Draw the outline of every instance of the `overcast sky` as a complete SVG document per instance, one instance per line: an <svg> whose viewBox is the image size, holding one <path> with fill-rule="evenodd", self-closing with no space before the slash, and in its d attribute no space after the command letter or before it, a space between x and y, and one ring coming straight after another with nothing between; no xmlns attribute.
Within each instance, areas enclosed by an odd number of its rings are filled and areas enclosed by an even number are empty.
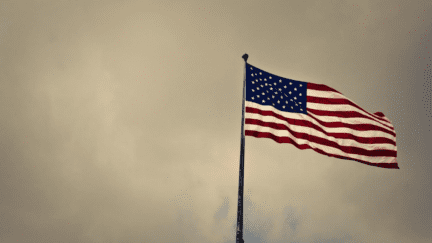
<svg viewBox="0 0 432 243"><path fill-rule="evenodd" d="M383 112L396 128L399 170L378 168L351 161L328 157L311 150L300 150L289 144L279 144L270 139L245 137L244 238L246 243L261 242L432 242L432 166L431 161L432 71L432 1L385 0L207 1L111 1L0 1L0 242L167 242L235 242L235 235L239 173L241 116L244 67L243 53L249 55L248 63L268 72L290 79L327 85L337 90L369 112Z"/></svg>

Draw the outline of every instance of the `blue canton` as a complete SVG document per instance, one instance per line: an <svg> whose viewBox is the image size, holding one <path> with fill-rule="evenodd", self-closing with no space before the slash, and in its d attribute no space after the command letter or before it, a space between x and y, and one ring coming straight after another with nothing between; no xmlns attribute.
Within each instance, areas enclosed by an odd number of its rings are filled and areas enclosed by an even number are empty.
<svg viewBox="0 0 432 243"><path fill-rule="evenodd" d="M254 102L263 105L272 106L281 111L307 114L306 108L307 102L307 82L302 82L281 77L268 73L249 64L246 65L246 101Z"/></svg>

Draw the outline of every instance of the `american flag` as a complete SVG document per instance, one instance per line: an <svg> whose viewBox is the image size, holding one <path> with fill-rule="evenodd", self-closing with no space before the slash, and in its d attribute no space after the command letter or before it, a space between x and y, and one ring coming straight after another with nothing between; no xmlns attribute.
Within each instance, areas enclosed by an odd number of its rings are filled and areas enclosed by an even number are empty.
<svg viewBox="0 0 432 243"><path fill-rule="evenodd" d="M399 169L397 162L396 134L393 126L388 118L381 112L369 113L339 92L332 88L325 85L298 81L280 77L264 71L246 63L246 89L245 112L245 136L252 136L257 138L264 137L269 138L279 143L291 143L299 149L311 149L326 156L356 161L369 165L385 168Z"/></svg>

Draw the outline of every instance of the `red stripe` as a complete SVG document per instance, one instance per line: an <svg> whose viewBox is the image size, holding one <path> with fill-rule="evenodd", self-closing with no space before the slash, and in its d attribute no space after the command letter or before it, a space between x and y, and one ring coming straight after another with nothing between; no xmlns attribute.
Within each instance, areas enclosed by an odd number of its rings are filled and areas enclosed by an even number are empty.
<svg viewBox="0 0 432 243"><path fill-rule="evenodd" d="M317 127L312 124L312 129L319 130L327 136L342 139L351 139L357 142L367 144L373 144L377 143L380 144L384 143L391 144L396 146L396 142L390 139L383 137L373 137L369 138L361 137L356 136L350 133L332 133L326 132L321 128L317 129ZM290 128L283 124L268 122L266 122L259 120L247 118L245 120L245 124L260 125L280 130L287 130L296 137L301 138L308 139L309 135L305 133L299 133L292 130ZM311 123L306 121L300 121L294 125L299 125L311 128ZM304 136L299 134L305 134Z"/></svg>
<svg viewBox="0 0 432 243"><path fill-rule="evenodd" d="M313 148L306 144L304 144L300 145L294 142L291 138L287 137L278 137L274 134L261 132L246 130L245 133L246 136L252 136L258 138L264 137L269 138L279 143L288 143L292 144L299 149L303 150L306 149L311 149L317 152L330 157L333 157L341 159L347 159L355 161L360 162L367 165L379 167L384 168L395 169L399 169L398 164L396 163L373 163L366 161L358 159L347 158L343 156L332 154L325 152L320 149L316 148ZM396 157L396 153L395 156L393 157Z"/></svg>
<svg viewBox="0 0 432 243"><path fill-rule="evenodd" d="M381 117L385 117L385 115L381 112L375 112L374 115Z"/></svg>
<svg viewBox="0 0 432 243"><path fill-rule="evenodd" d="M330 116L344 118L362 118L367 119L371 121L377 122L390 129L390 132L395 130L394 129L393 127L392 127L375 120L363 114L356 111L332 111L318 110L310 108L307 108L308 115L312 116L311 114L322 116Z"/></svg>
<svg viewBox="0 0 432 243"><path fill-rule="evenodd" d="M343 94L336 90L326 85L321 84L307 83L307 89L311 89L321 91L330 91L338 93L342 95L343 95Z"/></svg>
<svg viewBox="0 0 432 243"><path fill-rule="evenodd" d="M389 122L387 121L381 117L378 117L374 116L368 112L366 111L356 104L346 99L332 98L322 98L310 96L307 96L307 102L330 105L344 105L342 104L350 105L359 109L371 115L377 119L384 122ZM370 119L372 118L368 117L366 118ZM387 125L386 125L387 127L389 126Z"/></svg>
<svg viewBox="0 0 432 243"><path fill-rule="evenodd" d="M323 126L331 128L343 127L348 128L359 131L375 130L383 132L391 135L395 137L397 135L393 132L378 126L370 124L348 124L341 122L325 122L320 120L316 118L313 115L309 114L307 115ZM263 111L259 109L250 107L246 107L246 113L254 113L263 115L268 116L272 116L285 121L291 124L300 125L308 127L313 128L326 134L332 134L326 132L320 127L316 125L309 121L287 118L272 111ZM357 137L351 134L347 134L348 138L356 140Z"/></svg>
<svg viewBox="0 0 432 243"><path fill-rule="evenodd" d="M339 149L346 153L359 155L370 156L383 157L381 156L390 157L396 157L397 152L393 150L383 149L377 149L372 151L357 147L351 146L342 146L337 143L333 141L330 141L324 138L316 136L311 135L306 133L302 133L293 131L284 125L270 122L264 122L260 120L252 119L246 119L245 124L257 125L261 126L268 127L279 130L287 130L297 138L304 139L312 142L331 147ZM369 138L376 141L373 142L386 140L387 143L388 139L379 137L377 138ZM344 136L343 132L336 135L339 136Z"/></svg>
<svg viewBox="0 0 432 243"><path fill-rule="evenodd" d="M325 122L319 119L315 118L312 114L308 114L309 118L310 117L319 123L323 126L328 127L344 127L359 131L363 131L372 130L380 131L391 135L395 137L396 136L395 132L387 130L387 129L371 124L364 124L366 123L360 124L348 124L341 122Z"/></svg>

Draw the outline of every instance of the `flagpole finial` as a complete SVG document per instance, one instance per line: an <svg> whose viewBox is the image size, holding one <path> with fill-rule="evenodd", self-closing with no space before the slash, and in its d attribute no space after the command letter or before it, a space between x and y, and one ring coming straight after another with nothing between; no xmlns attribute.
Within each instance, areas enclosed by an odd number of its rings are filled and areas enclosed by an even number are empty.
<svg viewBox="0 0 432 243"><path fill-rule="evenodd" d="M242 57L245 61L246 62L247 62L248 56L249 55L245 53Z"/></svg>

